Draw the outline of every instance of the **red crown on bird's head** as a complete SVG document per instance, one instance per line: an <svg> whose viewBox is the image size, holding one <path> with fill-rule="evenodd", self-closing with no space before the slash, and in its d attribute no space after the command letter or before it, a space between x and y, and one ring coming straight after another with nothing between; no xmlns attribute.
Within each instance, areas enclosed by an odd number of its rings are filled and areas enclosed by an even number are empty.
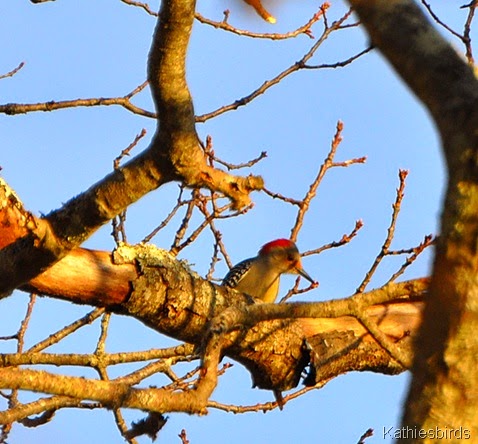
<svg viewBox="0 0 478 444"><path fill-rule="evenodd" d="M281 239L277 239L273 241L269 242L262 246L259 252L259 255L262 255L270 253L272 249L273 250L277 248L297 248L294 242L288 239L282 238Z"/></svg>

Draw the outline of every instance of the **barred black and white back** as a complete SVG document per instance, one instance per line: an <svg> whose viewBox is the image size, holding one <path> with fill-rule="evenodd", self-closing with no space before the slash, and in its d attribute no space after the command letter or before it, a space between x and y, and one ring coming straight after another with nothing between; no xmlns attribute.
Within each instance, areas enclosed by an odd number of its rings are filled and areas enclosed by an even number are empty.
<svg viewBox="0 0 478 444"><path fill-rule="evenodd" d="M250 269L251 265L256 258L250 258L242 261L237 264L232 268L230 270L222 280L222 285L232 288L236 287L242 278L244 274Z"/></svg>

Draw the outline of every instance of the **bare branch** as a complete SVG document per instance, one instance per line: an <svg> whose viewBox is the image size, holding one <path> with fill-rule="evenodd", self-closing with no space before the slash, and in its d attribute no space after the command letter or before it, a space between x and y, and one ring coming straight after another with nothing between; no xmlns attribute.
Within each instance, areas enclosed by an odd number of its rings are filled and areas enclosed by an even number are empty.
<svg viewBox="0 0 478 444"><path fill-rule="evenodd" d="M344 167L357 163L364 163L367 159L364 157L351 160L346 162L334 163L334 158L337 150L342 140L343 122L337 121L336 132L332 141L330 150L326 158L321 166L315 179L310 186L308 191L304 197L300 202L299 206L299 210L297 214L295 223L291 231L290 238L295 241L302 226L304 217L309 208L311 202L314 198L316 196L317 190L324 176L329 169L337 166Z"/></svg>
<svg viewBox="0 0 478 444"><path fill-rule="evenodd" d="M150 15L156 17L160 16L158 12L153 11L147 3L139 2L131 0L120 0L124 3L128 5L138 7L142 9Z"/></svg>
<svg viewBox="0 0 478 444"><path fill-rule="evenodd" d="M164 349L152 349L141 351L102 354L101 358L96 354L69 354L47 353L36 351L28 351L24 353L5 353L1 355L0 360L2 366L37 365L72 366L76 366L93 367L97 366L100 359L106 367L128 363L162 359L160 360L183 361L188 361L194 351L194 347L189 344L183 344L178 346Z"/></svg>
<svg viewBox="0 0 478 444"><path fill-rule="evenodd" d="M383 259L386 256L390 253L390 245L393 239L397 220L401 207L401 203L404 197L405 181L409 171L403 170L399 170L399 176L400 184L397 190L396 200L392 206L393 210L390 224L387 231L387 235L381 248L381 249L374 262L365 276L362 282L355 292L359 293L363 292Z"/></svg>
<svg viewBox="0 0 478 444"><path fill-rule="evenodd" d="M227 20L228 18L228 13L224 20L220 22L214 21L204 17L200 14L196 12L195 18L200 22L207 25L242 36L254 38L277 40L287 39L296 37L302 34L306 35L310 38L314 38L310 28L321 18L330 5L328 3L324 3L320 8L318 12L305 24L293 31L285 33L257 33L246 30L239 29L229 24Z"/></svg>
<svg viewBox="0 0 478 444"><path fill-rule="evenodd" d="M215 384L216 379L212 370L200 382L195 390L184 392L174 393L161 389L135 389L124 383L113 381L91 380L75 377L52 374L42 371L28 370L8 367L0 369L0 388L9 387L16 389L24 389L36 392L44 392L76 398L88 398L100 402L104 405L114 408L118 406L148 410L159 413L167 411L186 411L190 413L202 413L207 400ZM0 413L0 423L10 422L9 411Z"/></svg>
<svg viewBox="0 0 478 444"><path fill-rule="evenodd" d="M435 21L438 24L445 29L451 34L455 37L462 41L465 47L465 55L468 61L468 64L473 68L475 63L474 62L473 51L471 43L472 42L470 34L471 30L471 26L474 16L475 10L477 6L476 1L472 1L472 2L466 5L461 6L461 8L469 8L469 12L463 28L463 35L455 31L438 17L434 12L431 7L429 3L424 0L422 0L422 3Z"/></svg>
<svg viewBox="0 0 478 444"><path fill-rule="evenodd" d="M52 334L46 339L29 348L28 351L30 353L38 352L58 342L64 338L77 330L82 327L91 323L105 312L105 308L96 308L96 309L74 322L58 331Z"/></svg>
<svg viewBox="0 0 478 444"><path fill-rule="evenodd" d="M248 95L228 105L223 106L214 111L196 117L196 122L203 122L229 111L238 109L238 108L246 105L291 74L304 68L308 60L310 60L317 50L325 41L329 37L331 33L341 28L342 24L349 18L351 11L349 11L341 18L332 24L330 27L326 26L322 34L318 40L302 58L291 66L270 80L266 81L257 89Z"/></svg>
<svg viewBox="0 0 478 444"><path fill-rule="evenodd" d="M264 412L271 411L279 407L277 401L254 404L256 405L243 406L224 404L214 401L208 401L208 407L227 412L231 412L236 414L254 412ZM304 387L283 397L283 403L284 405L293 400L311 391L319 389L326 385L328 381L323 381L315 385Z"/></svg>
<svg viewBox="0 0 478 444"><path fill-rule="evenodd" d="M14 75L24 67L25 63L26 62L21 62L17 67L10 71L5 74L0 75L0 80L5 78L14 76Z"/></svg>
<svg viewBox="0 0 478 444"><path fill-rule="evenodd" d="M266 188L263 189L264 193L268 195L274 199L278 199L290 204L295 205L300 207L302 203L302 201L288 197L282 195L282 194L271 191Z"/></svg>
<svg viewBox="0 0 478 444"><path fill-rule="evenodd" d="M130 153L132 150L147 133L146 129L144 127L141 131L129 145L124 149L123 149L118 157L116 157L113 163L113 167L115 170L118 169L122 160L125 156L130 156Z"/></svg>
<svg viewBox="0 0 478 444"><path fill-rule="evenodd" d="M21 114L40 111L47 112L64 109L79 107L110 106L117 105L122 107L135 114L151 118L156 118L156 114L138 107L131 103L130 99L144 88L148 84L145 81L144 83L128 94L122 97L108 98L99 98L79 99L60 101L52 101L29 104L24 104L12 103L0 105L0 113L11 115Z"/></svg>
<svg viewBox="0 0 478 444"><path fill-rule="evenodd" d="M214 151L212 148L212 140L211 136L207 136L207 142L204 148L205 153L211 161L216 162L226 167L229 171L237 169L248 168L253 166L268 156L266 151L262 151L259 156L246 162L238 164L232 164L220 159L216 156Z"/></svg>
<svg viewBox="0 0 478 444"><path fill-rule="evenodd" d="M314 289L318 288L319 284L318 282L315 282L308 285L308 287L301 289L299 289L299 284L301 280L300 277L297 277L294 286L280 299L279 303L283 303L290 299L293 296L303 294L308 292Z"/></svg>
<svg viewBox="0 0 478 444"><path fill-rule="evenodd" d="M370 437L373 436L373 429L369 428L363 433L359 439L358 443L356 444L365 444L365 440Z"/></svg>
<svg viewBox="0 0 478 444"><path fill-rule="evenodd" d="M161 230L168 225L179 209L183 206L189 204L190 200L184 201L183 202L182 197L184 190L184 186L180 184L179 189L179 194L177 202L173 208L163 221L150 233L142 240L143 243L147 243L151 241L154 236Z"/></svg>
<svg viewBox="0 0 478 444"><path fill-rule="evenodd" d="M461 40L462 40L462 35L459 33L455 31L449 26L445 23L435 14L430 5L426 0L421 0L422 3L428 11L429 13L436 22L450 33Z"/></svg>
<svg viewBox="0 0 478 444"><path fill-rule="evenodd" d="M89 409L102 408L103 406L98 403L84 402L80 400L69 397L61 396L55 396L48 398L42 398L27 404L20 404L2 413L2 416L0 422L6 424L21 421L24 426L33 427L39 425L34 419L32 420L28 419L28 416L46 413L48 418L58 410L62 408L80 408ZM40 421L43 419L40 415Z"/></svg>
<svg viewBox="0 0 478 444"><path fill-rule="evenodd" d="M29 281L49 266L62 258L71 250L83 242L101 226L124 210L131 204L147 193L172 180L180 180L187 186L195 188L205 187L222 193L230 199L234 209L248 208L251 204L250 193L263 188L263 178L254 176L242 177L233 176L208 165L204 153L201 149L195 127L193 104L185 79L185 60L194 14L194 0L177 3L165 1L162 5L161 14L153 39L148 66L149 83L161 121L161 125L148 149L91 187L87 191L72 199L61 208L40 219L26 213L22 217L32 220L21 239L4 248L0 255L0 271L4 278L0 284L0 296L8 295L12 290ZM4 208L3 201L8 199L9 188L2 182L0 188L0 208ZM167 26L168 21L177 22L183 26ZM168 51L161 50L164 45L168 47Z"/></svg>
<svg viewBox="0 0 478 444"><path fill-rule="evenodd" d="M469 13L466 20L464 27L463 36L463 41L465 45L466 51L466 55L469 65L473 67L475 64L474 60L470 34L471 32L471 26L474 16L475 10L478 5L477 5L476 1L474 1L468 5L469 9Z"/></svg>
<svg viewBox="0 0 478 444"><path fill-rule="evenodd" d="M329 64L325 64L311 65L306 64L302 67L305 69L332 69L345 67L364 55L368 53L374 49L373 46L370 46L356 54L342 61L337 62Z"/></svg>
<svg viewBox="0 0 478 444"><path fill-rule="evenodd" d="M251 205L250 192L263 189L263 180L259 177L249 176L244 178L232 176L207 164L207 159L200 145L195 126L195 119L193 103L186 80L186 54L194 18L194 1L175 2L162 2L160 15L154 36L148 64L148 78L157 111L161 124L153 142L160 154L167 152L169 161L174 167L176 178L182 180L185 185L196 188L203 187L220 192L230 198L235 209L240 209ZM168 26L168 22L175 25Z"/></svg>
<svg viewBox="0 0 478 444"><path fill-rule="evenodd" d="M401 254L406 253L411 254L406 259L404 263L391 277L388 282L392 282L394 281L405 272L405 271L418 257L424 250L434 244L435 238L431 235L426 235L423 240L418 246L411 249L411 250L400 251L397 253ZM390 254L394 254L391 251Z"/></svg>
<svg viewBox="0 0 478 444"><path fill-rule="evenodd" d="M340 240L332 242L321 247L313 250L309 250L302 253L302 256L305 257L311 255L319 254L326 250L343 246L343 245L347 244L357 235L359 231L363 226L362 220L357 220L353 229L350 233L344 234Z"/></svg>

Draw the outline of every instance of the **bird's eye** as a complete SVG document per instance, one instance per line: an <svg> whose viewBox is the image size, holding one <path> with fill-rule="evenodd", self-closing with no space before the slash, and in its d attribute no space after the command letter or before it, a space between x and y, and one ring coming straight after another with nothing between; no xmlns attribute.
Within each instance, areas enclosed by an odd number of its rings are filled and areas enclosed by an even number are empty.
<svg viewBox="0 0 478 444"><path fill-rule="evenodd" d="M287 259L290 263L291 262L295 261L295 257L293 255L289 254L287 257Z"/></svg>

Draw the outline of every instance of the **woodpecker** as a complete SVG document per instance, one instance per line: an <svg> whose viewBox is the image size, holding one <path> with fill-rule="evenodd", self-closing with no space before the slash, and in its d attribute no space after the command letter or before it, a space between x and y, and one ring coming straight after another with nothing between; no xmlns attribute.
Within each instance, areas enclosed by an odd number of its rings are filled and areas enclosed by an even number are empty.
<svg viewBox="0 0 478 444"><path fill-rule="evenodd" d="M236 289L237 291L245 293L266 303L271 303L275 301L278 295L279 289L280 276L285 273L301 275L313 284L315 284L315 282L302 267L300 254L294 242L287 239L277 239L262 246L256 257L247 259L239 263L230 270L222 281L222 285Z"/></svg>

